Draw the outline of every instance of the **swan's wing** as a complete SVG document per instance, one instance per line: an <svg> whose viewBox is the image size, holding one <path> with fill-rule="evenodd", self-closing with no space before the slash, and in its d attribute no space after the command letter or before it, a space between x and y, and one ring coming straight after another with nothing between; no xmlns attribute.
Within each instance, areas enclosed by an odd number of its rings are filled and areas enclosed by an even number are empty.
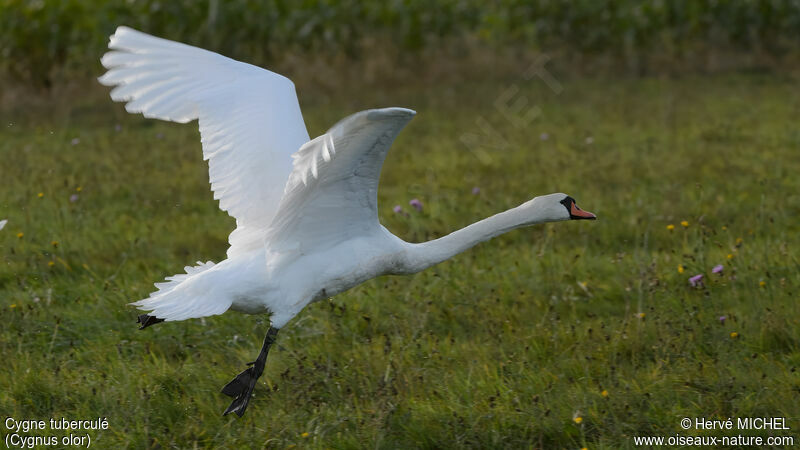
<svg viewBox="0 0 800 450"><path fill-rule="evenodd" d="M99 80L104 85L117 85L111 92L112 100L127 102L126 110L133 113L141 113L146 117L184 123L198 118L204 158L209 161L210 180L215 199L220 200L220 208L236 218L239 229L230 236L232 247L238 237L251 238L254 230L267 228L278 207L287 178L292 169L290 155L309 140L293 83L281 75L198 48L159 38L125 27L119 27L109 40L110 51L103 56L102 63L108 70Z"/></svg>
<svg viewBox="0 0 800 450"><path fill-rule="evenodd" d="M401 108L388 108L360 112L343 119L323 135L307 143L294 154L294 167L286 186L285 193L267 236L270 249L276 251L290 250L303 252L305 248L318 250L351 237L369 234L379 227L377 212L377 193L381 168L387 153L396 136L415 114L412 110Z"/></svg>

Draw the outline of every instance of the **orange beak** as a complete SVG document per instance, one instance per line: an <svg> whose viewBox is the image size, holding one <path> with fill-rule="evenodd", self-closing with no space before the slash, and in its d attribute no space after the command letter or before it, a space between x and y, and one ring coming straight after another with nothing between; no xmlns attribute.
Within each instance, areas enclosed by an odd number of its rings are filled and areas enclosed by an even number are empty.
<svg viewBox="0 0 800 450"><path fill-rule="evenodd" d="M571 204L570 213L571 219L578 220L594 220L597 218L596 215L590 212L581 210L574 202Z"/></svg>

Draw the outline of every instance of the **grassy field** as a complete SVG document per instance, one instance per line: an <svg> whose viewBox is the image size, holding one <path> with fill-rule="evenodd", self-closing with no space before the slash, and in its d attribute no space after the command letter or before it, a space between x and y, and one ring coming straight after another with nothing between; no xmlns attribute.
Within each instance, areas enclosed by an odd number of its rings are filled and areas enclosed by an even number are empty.
<svg viewBox="0 0 800 450"><path fill-rule="evenodd" d="M245 417L221 417L230 400L218 391L258 353L269 319L235 313L136 330L135 311L125 303L147 296L155 283L198 260L222 260L234 222L212 200L195 125L167 124L128 115L98 88L65 112L5 113L0 124L0 219L9 219L0 238L0 414L18 419L108 419L108 430L89 432L96 448L289 448L444 448L632 448L634 436L731 436L740 432L682 430L681 418L787 417L789 431L753 431L740 434L800 437L800 307L798 303L800 240L800 100L795 79L760 74L675 79L565 80L558 95L539 80L513 79L455 86L405 87L323 96L300 95L310 133L316 136L346 114L373 106L407 106L419 113L398 138L384 167L379 200L381 220L389 229L410 242L434 238L541 194L564 191L601 219L595 222L560 223L514 231L413 277L382 277L305 310L283 330ZM495 105L524 99L541 110L529 124ZM461 138L480 133L487 122L496 135L470 147ZM412 197L424 202L421 213L407 206ZM704 274L701 286L690 287L689 276ZM393 205L402 205L409 215L392 213Z"/></svg>

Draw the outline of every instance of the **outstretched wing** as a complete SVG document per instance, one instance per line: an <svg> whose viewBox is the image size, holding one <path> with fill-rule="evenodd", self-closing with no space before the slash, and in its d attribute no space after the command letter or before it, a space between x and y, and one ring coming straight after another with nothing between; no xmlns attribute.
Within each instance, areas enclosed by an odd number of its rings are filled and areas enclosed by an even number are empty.
<svg viewBox="0 0 800 450"><path fill-rule="evenodd" d="M286 185L285 193L267 236L267 240L272 251L297 250L302 253L304 248L319 250L348 238L371 233L379 227L377 212L377 195L380 172L386 155L396 136L415 114L412 110L401 108L386 108L360 112L343 119L323 135L307 143L294 154L294 167Z"/></svg>
<svg viewBox="0 0 800 450"><path fill-rule="evenodd" d="M270 224L279 204L287 178L292 169L290 156L309 140L293 83L281 75L198 48L159 38L125 27L119 27L109 40L110 51L103 56L102 63L109 71L99 79L102 84L116 86L111 92L112 100L127 102L126 110L133 113L141 113L146 117L184 123L198 118L204 159L208 159L211 187L222 208L237 220L238 230L231 235L231 245L235 246L236 236L251 238Z"/></svg>

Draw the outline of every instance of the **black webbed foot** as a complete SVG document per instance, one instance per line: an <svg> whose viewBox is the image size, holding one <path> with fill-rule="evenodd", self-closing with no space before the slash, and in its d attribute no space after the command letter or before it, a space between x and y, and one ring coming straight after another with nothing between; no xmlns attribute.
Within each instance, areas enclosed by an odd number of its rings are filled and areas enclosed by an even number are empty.
<svg viewBox="0 0 800 450"><path fill-rule="evenodd" d="M138 315L137 322L142 325L138 328L141 330L149 326L165 321L165 319L157 318L154 316L146 314Z"/></svg>
<svg viewBox="0 0 800 450"><path fill-rule="evenodd" d="M248 368L243 371L227 384L223 388L221 392L231 397L235 397L239 396L243 389L249 386L250 382L253 378L252 367ZM252 363L247 364L252 366Z"/></svg>
<svg viewBox="0 0 800 450"><path fill-rule="evenodd" d="M254 367L250 367L239 374L222 389L222 393L235 398L223 414L224 416L234 411L239 417L243 416L253 392L258 375L254 375Z"/></svg>

